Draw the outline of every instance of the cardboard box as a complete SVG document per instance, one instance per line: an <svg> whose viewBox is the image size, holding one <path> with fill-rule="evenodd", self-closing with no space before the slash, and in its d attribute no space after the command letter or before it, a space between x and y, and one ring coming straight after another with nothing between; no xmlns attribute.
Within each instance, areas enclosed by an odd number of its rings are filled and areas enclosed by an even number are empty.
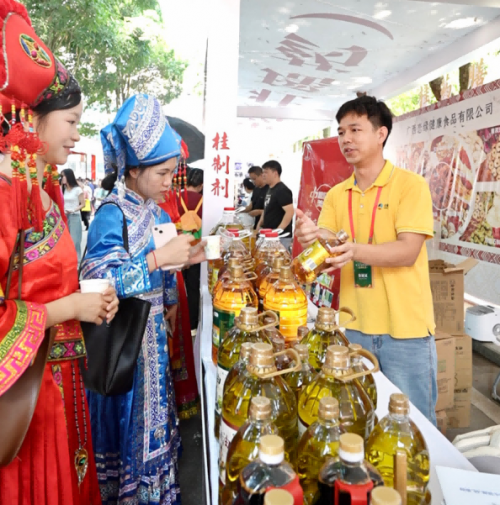
<svg viewBox="0 0 500 505"><path fill-rule="evenodd" d="M464 275L469 271L477 264L477 260L470 258L457 265L453 265L440 260L433 260L429 261L429 267L431 288L433 299L435 320L437 329L453 335L464 333Z"/></svg>
<svg viewBox="0 0 500 505"><path fill-rule="evenodd" d="M436 412L437 426L438 430L445 436L446 434L448 423L448 418L445 410L441 410L441 411Z"/></svg>
<svg viewBox="0 0 500 505"><path fill-rule="evenodd" d="M455 375L455 341L453 337L445 338L447 339L436 340L437 360L437 378L438 396L436 406L436 411L441 411L441 410L453 407L454 403Z"/></svg>
<svg viewBox="0 0 500 505"><path fill-rule="evenodd" d="M455 342L455 383L454 388L457 389L471 388L473 384L472 350L472 340L470 336L466 335L459 336L454 336Z"/></svg>
<svg viewBox="0 0 500 505"><path fill-rule="evenodd" d="M454 404L453 408L445 410L448 418L448 427L453 428L467 428L470 424L471 403L472 387L468 387L470 388L455 389L454 396Z"/></svg>

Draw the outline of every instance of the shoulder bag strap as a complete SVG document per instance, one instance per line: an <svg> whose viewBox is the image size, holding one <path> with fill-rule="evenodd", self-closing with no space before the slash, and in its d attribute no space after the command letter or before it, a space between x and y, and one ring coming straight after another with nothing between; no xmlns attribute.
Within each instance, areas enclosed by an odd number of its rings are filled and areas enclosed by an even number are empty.
<svg viewBox="0 0 500 505"><path fill-rule="evenodd" d="M189 212L188 211L188 207L187 209L186 203L185 203L183 198L181 194L180 197L179 195L180 201L185 213Z"/></svg>
<svg viewBox="0 0 500 505"><path fill-rule="evenodd" d="M124 248L128 254L129 252L128 227L127 226L126 218L120 206L114 202L109 201L104 203L100 206L96 212L96 214L104 207L108 205L113 205L117 207L121 212L123 217L122 232L122 236ZM79 280L81 276L81 272L83 261L87 253L88 248L88 244L87 244L79 267L78 276Z"/></svg>
<svg viewBox="0 0 500 505"><path fill-rule="evenodd" d="M203 198L202 196L198 203L194 211L195 213L199 213L198 212L203 202Z"/></svg>

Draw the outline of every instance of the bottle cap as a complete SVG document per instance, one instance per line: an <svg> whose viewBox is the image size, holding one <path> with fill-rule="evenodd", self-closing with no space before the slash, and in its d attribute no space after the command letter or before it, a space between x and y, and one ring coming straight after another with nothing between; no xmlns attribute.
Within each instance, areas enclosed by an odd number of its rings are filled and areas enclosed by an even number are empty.
<svg viewBox="0 0 500 505"><path fill-rule="evenodd" d="M240 279L244 278L244 272L243 267L239 261L238 265L229 268L230 276L234 279Z"/></svg>
<svg viewBox="0 0 500 505"><path fill-rule="evenodd" d="M292 494L286 490L282 489L273 489L266 492L264 499L264 505L294 505L294 498Z"/></svg>
<svg viewBox="0 0 500 505"><path fill-rule="evenodd" d="M259 235L263 235L263 236L268 233L272 231L272 229L269 229L265 228L267 229L262 229L259 231Z"/></svg>
<svg viewBox="0 0 500 505"><path fill-rule="evenodd" d="M241 325L249 326L254 325L259 325L258 318L258 312L257 308L253 307L243 307L239 316Z"/></svg>
<svg viewBox="0 0 500 505"><path fill-rule="evenodd" d="M282 266L285 266L285 259L282 257L284 256L278 256L274 258L272 262L272 270L276 270L279 272Z"/></svg>
<svg viewBox="0 0 500 505"><path fill-rule="evenodd" d="M260 438L259 453L261 455L263 454L269 456L273 456L284 455L284 440L280 436L274 435L265 435Z"/></svg>
<svg viewBox="0 0 500 505"><path fill-rule="evenodd" d="M241 345L240 352L240 359L243 360L249 360L253 343L249 342L246 342Z"/></svg>
<svg viewBox="0 0 500 505"><path fill-rule="evenodd" d="M338 240L343 243L344 243L349 239L349 235L343 230L340 230L336 235Z"/></svg>
<svg viewBox="0 0 500 505"><path fill-rule="evenodd" d="M270 340L273 347L273 351L276 352L280 352L286 349L286 344L285 339L276 329L272 328L270 329L266 329L266 334L269 339Z"/></svg>
<svg viewBox="0 0 500 505"><path fill-rule="evenodd" d="M400 494L394 489L388 487L380 486L373 489L371 493L371 505L402 505L402 500Z"/></svg>
<svg viewBox="0 0 500 505"><path fill-rule="evenodd" d="M390 396L389 408L389 412L393 414L408 415L410 411L409 398L405 395L401 393L395 393Z"/></svg>
<svg viewBox="0 0 500 505"><path fill-rule="evenodd" d="M298 343L294 345L294 348L297 352L302 362L308 362L309 358L309 349L307 345Z"/></svg>
<svg viewBox="0 0 500 505"><path fill-rule="evenodd" d="M362 350L362 346L360 344L354 343L350 343L348 347L350 351L355 352ZM361 356L351 355L351 360L357 360L361 359Z"/></svg>
<svg viewBox="0 0 500 505"><path fill-rule="evenodd" d="M280 270L279 280L284 281L293 281L294 277L290 266L282 266Z"/></svg>
<svg viewBox="0 0 500 505"><path fill-rule="evenodd" d="M350 362L349 351L347 347L343 346L336 345L332 345L327 347L327 349L324 367L332 369L350 369Z"/></svg>
<svg viewBox="0 0 500 505"><path fill-rule="evenodd" d="M336 313L334 309L325 307L321 307L318 311L316 322L316 327L320 328L336 326Z"/></svg>
<svg viewBox="0 0 500 505"><path fill-rule="evenodd" d="M239 266L241 262L241 258L233 258L235 257L228 259L228 269L231 268L233 268Z"/></svg>
<svg viewBox="0 0 500 505"><path fill-rule="evenodd" d="M235 208L233 207L224 207L224 212L228 212L235 211Z"/></svg>
<svg viewBox="0 0 500 505"><path fill-rule="evenodd" d="M300 340L305 337L309 334L309 328L306 326L299 326L297 330L297 334L299 339Z"/></svg>
<svg viewBox="0 0 500 505"><path fill-rule="evenodd" d="M362 437L356 434L352 433L345 433L340 435L339 442L339 457L344 461L353 463L358 462L362 462L364 458L364 442Z"/></svg>
<svg viewBox="0 0 500 505"><path fill-rule="evenodd" d="M272 412L272 408L270 399L266 397L261 396L257 396L252 398L250 405L249 413L251 418L255 420L266 420L271 418Z"/></svg>
<svg viewBox="0 0 500 505"><path fill-rule="evenodd" d="M227 229L228 232L232 235L237 238L239 237L239 230L235 229Z"/></svg>
<svg viewBox="0 0 500 505"><path fill-rule="evenodd" d="M334 420L338 420L339 416L339 403L337 399L332 397L324 397L320 399L318 411L318 417L324 420L328 420L332 421Z"/></svg>
<svg viewBox="0 0 500 505"><path fill-rule="evenodd" d="M269 238L278 238L279 236L278 232L271 231L266 234L266 236Z"/></svg>
<svg viewBox="0 0 500 505"><path fill-rule="evenodd" d="M255 343L252 347L250 354L249 362L249 366L259 368L275 368L275 362L273 354L273 349L271 345L266 343Z"/></svg>

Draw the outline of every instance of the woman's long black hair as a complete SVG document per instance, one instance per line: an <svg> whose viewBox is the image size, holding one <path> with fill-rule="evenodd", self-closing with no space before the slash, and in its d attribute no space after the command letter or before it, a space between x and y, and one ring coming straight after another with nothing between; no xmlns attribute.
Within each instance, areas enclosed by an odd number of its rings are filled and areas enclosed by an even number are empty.
<svg viewBox="0 0 500 505"><path fill-rule="evenodd" d="M66 179L68 186L72 189L75 187L79 187L74 173L73 170L68 168L61 171L61 178L63 175ZM65 190L65 188L63 188L63 193Z"/></svg>

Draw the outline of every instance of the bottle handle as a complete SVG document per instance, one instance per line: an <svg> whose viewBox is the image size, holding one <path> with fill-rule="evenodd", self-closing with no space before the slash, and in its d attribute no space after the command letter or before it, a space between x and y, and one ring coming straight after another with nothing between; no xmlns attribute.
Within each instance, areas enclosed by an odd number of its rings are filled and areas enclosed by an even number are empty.
<svg viewBox="0 0 500 505"><path fill-rule="evenodd" d="M300 371L302 368L302 363L300 357L298 353L295 349L290 348L280 352L273 354L274 359L279 356L287 354L291 354L296 364L294 367L289 368L282 370L265 374L258 374L259 377L263 379L271 378L286 374L291 372Z"/></svg>
<svg viewBox="0 0 500 505"><path fill-rule="evenodd" d="M256 272L245 272L244 274L245 280L252 281L257 279L258 278L257 274L254 273Z"/></svg>
<svg viewBox="0 0 500 505"><path fill-rule="evenodd" d="M375 355L373 355L370 351L363 349L349 353L350 356L355 355L364 357L368 359L372 363L373 367L370 369L355 373L352 373L344 375L340 375L334 374L335 378L343 382L345 382L360 378L377 372L380 370L378 361Z"/></svg>
<svg viewBox="0 0 500 505"><path fill-rule="evenodd" d="M354 313L350 308L346 307L341 307L337 312L336 310L336 314L340 315L341 312L343 312L351 316L351 319L348 320L341 324L344 326L352 322L356 321L357 318L356 317ZM339 327L340 325L340 316L339 318Z"/></svg>
<svg viewBox="0 0 500 505"><path fill-rule="evenodd" d="M271 328L275 328L278 323L279 323L279 319L277 315L274 311L269 310L264 312L262 312L259 316L259 320L260 318L264 319L265 316L273 318L273 322L261 325L256 331L260 331L265 330Z"/></svg>

